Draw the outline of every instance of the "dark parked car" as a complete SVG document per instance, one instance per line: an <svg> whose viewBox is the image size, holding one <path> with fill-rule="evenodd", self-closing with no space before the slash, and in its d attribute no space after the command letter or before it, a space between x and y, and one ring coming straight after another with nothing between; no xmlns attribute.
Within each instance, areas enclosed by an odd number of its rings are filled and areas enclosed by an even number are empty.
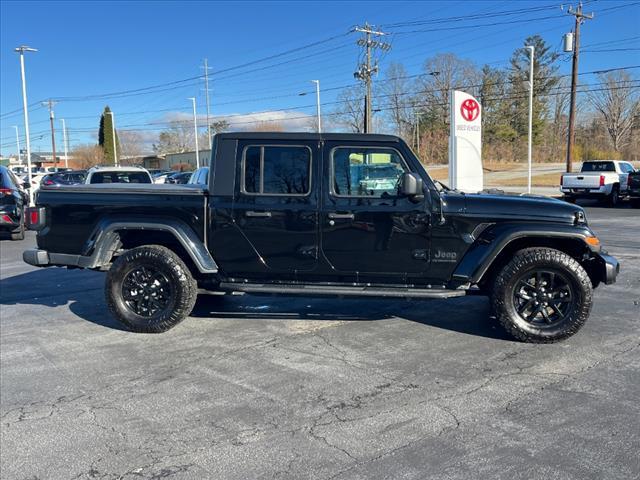
<svg viewBox="0 0 640 480"><path fill-rule="evenodd" d="M50 174L45 176L41 181L41 186L44 185L50 186L53 185L70 185L81 184L85 183L86 177L86 171L82 170L77 171L70 171Z"/></svg>
<svg viewBox="0 0 640 480"><path fill-rule="evenodd" d="M173 174L166 177L165 184L187 184L193 172L178 172Z"/></svg>
<svg viewBox="0 0 640 480"><path fill-rule="evenodd" d="M25 220L25 208L28 204L29 200L28 194L14 174L4 166L0 166L0 230L10 233L11 240L24 240Z"/></svg>
<svg viewBox="0 0 640 480"><path fill-rule="evenodd" d="M638 170L629 173L627 178L628 184L628 194L631 201L632 205L636 207L640 206L640 170Z"/></svg>
<svg viewBox="0 0 640 480"><path fill-rule="evenodd" d="M477 295L490 296L492 314L508 332L521 341L546 343L562 340L578 332L590 314L595 286L614 283L619 269L618 261L603 250L581 207L553 199L501 194L464 194L435 184L405 142L396 136L352 134L254 133L216 134L207 188L200 185L90 185L83 187L40 188L36 207L29 209L29 226L37 231L37 249L24 251L23 259L32 265L108 270L105 289L108 307L116 318L136 332L165 332L191 313L199 289L233 293L438 299ZM384 182L378 186L363 183L362 170L352 166L369 164Z"/></svg>
<svg viewBox="0 0 640 480"><path fill-rule="evenodd" d="M207 186L208 184L209 171L209 167L201 167L193 172L187 184L191 184Z"/></svg>

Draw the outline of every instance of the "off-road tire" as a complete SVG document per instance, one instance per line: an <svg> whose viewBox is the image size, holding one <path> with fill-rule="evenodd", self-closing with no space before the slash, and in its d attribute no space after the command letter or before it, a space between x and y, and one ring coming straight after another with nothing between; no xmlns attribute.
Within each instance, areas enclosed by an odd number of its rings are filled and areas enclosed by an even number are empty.
<svg viewBox="0 0 640 480"><path fill-rule="evenodd" d="M491 300L492 309L496 319L509 334L521 341L531 343L553 343L567 338L575 334L583 325L589 316L592 304L592 283L586 271L575 259L563 252L549 248L529 248L518 251L502 270L498 273L494 283ZM543 270L554 271L564 276L569 283L572 295L572 310L558 325L548 328L539 328L526 321L516 310L514 295L516 284L523 275Z"/></svg>
<svg viewBox="0 0 640 480"><path fill-rule="evenodd" d="M118 320L132 331L146 333L159 333L167 331L179 323L192 312L197 296L197 285L188 268L178 255L166 247L155 245L149 245L135 248L127 251L116 259L106 276L105 293L108 307L111 312ZM169 287L165 306L158 311L146 316L138 314L128 305L123 292L123 284L128 275L134 275L137 269L142 269L159 274L168 282Z"/></svg>
<svg viewBox="0 0 640 480"><path fill-rule="evenodd" d="M614 207L614 208L619 204L620 200L620 194L619 187L618 185L614 185L611 192L607 198L607 203L610 207Z"/></svg>
<svg viewBox="0 0 640 480"><path fill-rule="evenodd" d="M24 240L25 236L25 221L24 210L20 220L19 226L15 229L10 232L10 237L12 241L15 241Z"/></svg>

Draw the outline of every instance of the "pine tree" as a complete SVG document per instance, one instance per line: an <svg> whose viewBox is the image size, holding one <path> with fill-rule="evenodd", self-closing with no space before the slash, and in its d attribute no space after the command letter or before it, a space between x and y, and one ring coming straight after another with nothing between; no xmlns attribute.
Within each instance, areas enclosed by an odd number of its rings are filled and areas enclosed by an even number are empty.
<svg viewBox="0 0 640 480"><path fill-rule="evenodd" d="M114 149L113 126L112 128L113 116L108 112L111 112L109 106L106 106L100 120L98 136L98 141L99 145L103 150L106 163L111 164L115 164L115 154ZM118 151L120 149L120 145L117 132L115 134L115 143Z"/></svg>

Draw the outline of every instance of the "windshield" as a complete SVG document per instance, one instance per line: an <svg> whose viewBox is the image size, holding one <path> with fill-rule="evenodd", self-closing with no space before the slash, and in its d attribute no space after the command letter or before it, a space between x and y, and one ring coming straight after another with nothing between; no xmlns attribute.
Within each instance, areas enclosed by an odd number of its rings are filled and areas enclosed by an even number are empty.
<svg viewBox="0 0 640 480"><path fill-rule="evenodd" d="M581 171L584 172L615 172L615 167L614 162L610 161L604 161L600 162L584 162Z"/></svg>

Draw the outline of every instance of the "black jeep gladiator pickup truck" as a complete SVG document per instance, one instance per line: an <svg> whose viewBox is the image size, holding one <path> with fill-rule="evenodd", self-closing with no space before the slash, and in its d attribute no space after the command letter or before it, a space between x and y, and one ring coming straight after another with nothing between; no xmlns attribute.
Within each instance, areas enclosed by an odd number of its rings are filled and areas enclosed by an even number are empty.
<svg viewBox="0 0 640 480"><path fill-rule="evenodd" d="M619 268L618 262L603 251L580 206L541 197L497 194L462 194L432 180L403 140L386 135L280 133L228 133L216 135L208 185L91 185L42 187L27 217L29 228L37 230L37 249L24 251L24 260L31 265L106 270L106 299L111 312L132 331L164 332L188 316L194 305L198 289L259 294L433 298L439 299L473 294L490 295L494 315L510 334L525 342L552 342L571 336L584 324L591 310L593 287L614 282Z"/></svg>

